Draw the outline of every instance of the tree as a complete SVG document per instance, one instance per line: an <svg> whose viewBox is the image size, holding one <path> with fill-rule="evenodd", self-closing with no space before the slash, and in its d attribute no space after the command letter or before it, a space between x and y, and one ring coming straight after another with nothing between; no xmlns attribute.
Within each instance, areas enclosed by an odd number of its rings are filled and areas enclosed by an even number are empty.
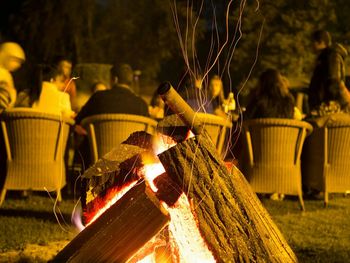
<svg viewBox="0 0 350 263"><path fill-rule="evenodd" d="M168 1L158 0L148 0L131 2L127 0L113 1L81 0L64 1L26 0L22 5L19 12L11 18L13 25L12 32L23 45L31 63L50 62L55 55L62 54L71 56L76 63L91 62L110 63L125 62L129 63L135 68L141 69L146 77L151 79L156 77L162 62L179 54L179 46L173 20L173 15ZM181 20L186 14L183 8L177 8L177 14ZM180 7L184 4L179 3Z"/></svg>
<svg viewBox="0 0 350 263"><path fill-rule="evenodd" d="M314 56L312 53L310 38L313 31L319 28L329 28L335 23L336 17L333 2L312 0L308 1L280 0L265 0L257 2L247 3L242 22L242 30L243 34L232 60L231 73L237 83L241 82L248 74L255 58L257 47L259 51L253 76L257 76L260 72L268 67L273 67L278 69L289 78L308 78L312 67ZM259 31L262 30L261 38L259 40ZM233 21L237 21L237 17L233 16Z"/></svg>

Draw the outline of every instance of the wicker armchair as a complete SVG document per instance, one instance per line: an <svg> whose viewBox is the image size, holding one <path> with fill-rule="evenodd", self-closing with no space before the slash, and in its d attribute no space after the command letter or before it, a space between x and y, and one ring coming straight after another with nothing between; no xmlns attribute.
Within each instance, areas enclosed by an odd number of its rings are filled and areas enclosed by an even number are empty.
<svg viewBox="0 0 350 263"><path fill-rule="evenodd" d="M243 125L244 129L244 133L247 149L247 154L243 162L243 171L254 191L258 193L278 193L290 195L298 195L302 211L305 210L302 195L302 184L300 160L302 148L305 138L312 130L312 126L306 122L289 119L265 118L267 119L260 119L244 121Z"/></svg>
<svg viewBox="0 0 350 263"><path fill-rule="evenodd" d="M324 202L326 207L328 204L328 193L344 193L350 190L350 116L342 115L340 114L327 117L322 127L315 127L312 134L305 142L305 147L303 151L302 160L303 184L308 188L324 192Z"/></svg>
<svg viewBox="0 0 350 263"><path fill-rule="evenodd" d="M196 113L196 117L199 118L202 123L204 123L204 127L208 133L212 141L216 147L216 148L221 155L225 155L226 151L225 144L226 141L227 143L227 131L232 128L232 122L227 119L224 118L213 114L201 113Z"/></svg>
<svg viewBox="0 0 350 263"><path fill-rule="evenodd" d="M107 153L115 146L121 143L128 138L131 133L138 131L145 131L151 134L154 134L158 122L148 117L128 114L98 114L85 118L82 122L82 126L87 129L92 158L92 162L95 163L99 158Z"/></svg>
<svg viewBox="0 0 350 263"><path fill-rule="evenodd" d="M225 146L228 140L227 131L233 127L232 122L228 119L212 114L210 114L197 112L195 115L195 119L202 123L209 136L216 148L219 154L224 158L228 149ZM160 133L164 133L170 135L174 135L175 133L184 134L188 129L188 128L176 113L168 116L159 122L157 128Z"/></svg>
<svg viewBox="0 0 350 263"><path fill-rule="evenodd" d="M1 125L4 145L6 150L7 160L6 178L1 193L0 204L4 201L7 190L24 190L47 191L57 191L57 197L60 202L61 196L60 190L65 184L66 180L65 175L64 152L69 131L69 125L74 124L73 120L64 119L60 116L41 112L28 108L15 108L15 109L4 111L1 116Z"/></svg>

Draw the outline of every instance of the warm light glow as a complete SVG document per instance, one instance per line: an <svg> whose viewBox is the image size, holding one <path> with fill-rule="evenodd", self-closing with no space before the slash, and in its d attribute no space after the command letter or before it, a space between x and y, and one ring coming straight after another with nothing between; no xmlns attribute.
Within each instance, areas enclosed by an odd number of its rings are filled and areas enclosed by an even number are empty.
<svg viewBox="0 0 350 263"><path fill-rule="evenodd" d="M123 188L122 189L116 188L118 189L114 189L108 193L108 196L104 199L107 200L108 200L106 204L102 207L101 207L87 224L87 226L91 224L93 222L108 209L114 204L126 193L133 187L136 185L137 181L135 181L127 185L123 186Z"/></svg>
<svg viewBox="0 0 350 263"><path fill-rule="evenodd" d="M171 219L169 226L169 231L171 232L171 236L174 240L178 248L179 262L199 262L203 263L216 262L213 256L202 237L200 233L198 228L197 223L191 211L190 205L188 199L184 193L183 193L177 202L174 207L168 207L167 209L170 215Z"/></svg>
<svg viewBox="0 0 350 263"><path fill-rule="evenodd" d="M85 229L85 226L83 224L81 215L82 213L80 206L76 206L74 210L73 211L71 218L71 221L75 227L79 230L79 232Z"/></svg>
<svg viewBox="0 0 350 263"><path fill-rule="evenodd" d="M142 170L141 170L145 179L149 184L152 190L152 191L157 192L158 190L158 189L153 182L154 179L160 175L165 172L165 170L163 166L159 161L158 163L146 164L143 166Z"/></svg>
<svg viewBox="0 0 350 263"><path fill-rule="evenodd" d="M187 196L183 193L175 205L171 207L167 206L165 202L160 203L169 213L171 220L168 227L169 231L169 240L168 244L162 244L162 246L170 246L172 254L172 262L199 262L203 263L216 262L213 256L199 231L198 225L191 209ZM154 192L158 191L157 187L153 184L154 179L165 172L164 167L156 156L146 155L143 158L143 167L140 171L141 175L148 183L148 184ZM146 263L155 263L156 259L155 248L161 244L156 244L155 240L166 242L161 236L156 236L146 244L136 255L136 258L131 258L129 262ZM115 195L104 207L100 209L93 218L90 223L94 221L136 184L136 181L126 186L121 189L117 189L109 194L109 196ZM158 154L176 145L176 142L169 137L159 134L154 142L155 148L155 153ZM195 136L190 130L186 137L190 138ZM142 254L146 256L138 257Z"/></svg>
<svg viewBox="0 0 350 263"><path fill-rule="evenodd" d="M149 255L142 259L136 262L139 263L156 263L155 258L155 254L153 253Z"/></svg>
<svg viewBox="0 0 350 263"><path fill-rule="evenodd" d="M190 129L187 135L186 138L187 139L194 137L195 137L195 136L191 130Z"/></svg>
<svg viewBox="0 0 350 263"><path fill-rule="evenodd" d="M155 154L158 155L163 152L172 147L176 145L176 142L169 136L168 136L158 133L155 137L154 135L154 140L153 145Z"/></svg>

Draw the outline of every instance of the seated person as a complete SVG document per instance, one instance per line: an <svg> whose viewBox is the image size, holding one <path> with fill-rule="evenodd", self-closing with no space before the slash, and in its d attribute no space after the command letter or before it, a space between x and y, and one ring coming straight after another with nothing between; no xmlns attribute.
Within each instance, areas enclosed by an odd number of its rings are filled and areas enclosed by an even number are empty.
<svg viewBox="0 0 350 263"><path fill-rule="evenodd" d="M300 112L294 105L294 99L293 95L289 91L288 86L288 82L277 70L273 69L268 69L260 75L257 87L253 90L252 97L246 108L245 117L246 119L265 118L292 118L301 120L302 116Z"/></svg>
<svg viewBox="0 0 350 263"><path fill-rule="evenodd" d="M178 92L191 107L194 111L199 112L203 112L220 116L227 117L224 111L223 106L224 100L223 86L222 82L219 76L215 75L211 78L209 82L200 75L194 76L189 73L187 73L184 84L179 88Z"/></svg>
<svg viewBox="0 0 350 263"><path fill-rule="evenodd" d="M72 76L72 72L73 64L71 59L67 57L63 56L57 56L54 60L53 66L57 71L58 72L57 77L57 81L59 81L63 83L64 84L59 86L61 92L62 91L69 94L71 105L74 110L77 110L78 107L76 99L77 93L76 85L74 76L73 78Z"/></svg>
<svg viewBox="0 0 350 263"><path fill-rule="evenodd" d="M223 88L223 84L221 79L218 75L214 75L210 80L209 82L208 91L208 96L209 100L207 104L207 108L206 112L209 113L224 117L228 117L227 116L223 108L223 105L225 101Z"/></svg>
<svg viewBox="0 0 350 263"><path fill-rule="evenodd" d="M39 100L33 104L33 108L50 113L58 114L62 114L64 116L72 118L74 117L75 113L72 111L70 101L69 94L64 92L60 91L60 86L61 82L58 82L55 78L55 71L51 74L53 74L48 82L48 79L43 81L42 86L42 90L39 97Z"/></svg>
<svg viewBox="0 0 350 263"><path fill-rule="evenodd" d="M67 117L72 118L76 115L73 111L72 112L69 96L67 93L60 91L61 85L62 87L62 82L58 81L57 78L58 74L57 70L44 67L43 69L41 68L37 81L35 81L33 87L29 90L25 90L19 93L18 98L16 102L16 107L31 107L40 111L48 113L57 114Z"/></svg>
<svg viewBox="0 0 350 263"><path fill-rule="evenodd" d="M0 45L0 109L5 109L9 107L13 107L15 103L17 94L11 72L13 72L20 68L22 64L25 60L25 54L22 48L17 43L11 42L5 42Z"/></svg>
<svg viewBox="0 0 350 263"><path fill-rule="evenodd" d="M81 136L87 135L86 131L80 124L83 119L92 115L110 113L121 113L145 116L149 117L148 107L145 101L140 97L136 95L132 89L133 75L133 71L129 64L123 64L116 68L114 66L111 70L112 82L112 88L108 90L104 90L94 93L82 108L75 118L76 123L74 131ZM85 167L89 166L91 162L90 152L88 142L86 137L77 139L81 141L77 147L83 159ZM79 158L80 155L75 155ZM117 82L113 81L117 79Z"/></svg>
<svg viewBox="0 0 350 263"><path fill-rule="evenodd" d="M115 74L115 68L112 68L112 74L113 80L116 73L117 75L118 82L113 84L111 89L107 90L100 91L93 94L82 108L78 114L76 118L76 124L80 124L81 120L89 116L97 114L110 113L122 113L140 115L145 116L149 116L148 107L145 101L140 97L136 95L132 89L133 74L133 70L130 66L126 64L121 64Z"/></svg>
<svg viewBox="0 0 350 263"><path fill-rule="evenodd" d="M149 113L152 118L159 120L163 118L164 116L164 110L165 104L163 100L157 92L157 89L156 91L153 95L149 106Z"/></svg>
<svg viewBox="0 0 350 263"><path fill-rule="evenodd" d="M301 120L302 116L299 110L294 105L294 96L289 92L288 85L288 80L284 77L276 69L268 69L260 75L257 87L254 89L252 99L248 105L245 114L246 119L265 118L282 118L297 119ZM284 200L284 195L279 193L274 193L269 198L273 200Z"/></svg>
<svg viewBox="0 0 350 263"><path fill-rule="evenodd" d="M98 81L96 82L90 87L91 93L92 94L98 91L107 90L108 88L105 83L101 82L102 81Z"/></svg>

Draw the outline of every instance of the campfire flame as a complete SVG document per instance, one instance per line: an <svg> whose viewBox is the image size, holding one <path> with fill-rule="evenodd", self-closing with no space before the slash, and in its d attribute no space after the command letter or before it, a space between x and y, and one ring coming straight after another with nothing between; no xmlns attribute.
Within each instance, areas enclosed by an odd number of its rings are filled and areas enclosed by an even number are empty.
<svg viewBox="0 0 350 263"><path fill-rule="evenodd" d="M169 136L164 135L159 133L158 132L156 136L154 136L153 144L154 152L157 155L163 152L176 145L177 144L175 140L174 140Z"/></svg>
<svg viewBox="0 0 350 263"><path fill-rule="evenodd" d="M148 182L153 192L157 192L158 190L158 189L153 182L153 180L163 173L165 172L165 170L163 166L160 162L156 162L158 163L146 164L144 165L143 169L142 169L145 180Z"/></svg>
<svg viewBox="0 0 350 263"><path fill-rule="evenodd" d="M172 253L172 262L216 262L206 243L205 242L200 233L195 217L192 212L190 203L186 195L183 193L175 204L171 207L164 202L161 201L161 205L169 212L171 220L168 227L169 233L169 239L168 246L170 246ZM144 167L140 171L141 175L147 182L153 192L157 192L158 189L153 182L153 180L166 171L157 157L147 158L147 156L143 158ZM89 225L94 221L116 202L137 183L136 181L120 189L121 188L115 189L108 194L110 199L106 205L97 212L89 222ZM176 142L170 137L164 135L158 134L154 143L154 152L158 154L176 145ZM137 260L138 263L151 263L156 262L155 250L141 259ZM195 136L190 130L186 137L189 138Z"/></svg>
<svg viewBox="0 0 350 263"><path fill-rule="evenodd" d="M167 211L169 212L171 219L169 226L169 230L172 238L175 242L170 242L176 244L179 256L179 262L216 262L214 258L207 245L203 239L199 231L197 223L193 214L192 213L190 204L187 196L183 193L177 202L174 207L167 207Z"/></svg>
<svg viewBox="0 0 350 263"><path fill-rule="evenodd" d="M103 206L98 210L96 212L91 218L87 224L85 225L87 226L91 224L93 222L100 216L108 209L114 204L126 193L133 187L136 185L137 181L133 181L135 182L132 182L128 185L123 186L123 188L122 189L118 188L115 188L110 191L105 198L105 200L109 200L104 204L106 205Z"/></svg>
<svg viewBox="0 0 350 263"><path fill-rule="evenodd" d="M169 233L171 238L170 243L172 247L171 251L176 251L172 257L178 256L173 260L176 262L216 262L207 245L201 235L195 218L191 210L191 207L187 196L183 193L173 207L169 207L166 203L162 202L162 204L170 214L171 220L169 226ZM151 189L155 192L159 191L154 184L153 181L156 177L165 172L163 165L159 162L156 163L146 164L143 170L145 179L149 182ZM167 136L163 135L159 135L157 140L155 142L156 148L155 152L158 154L176 145L176 142ZM150 255L137 262L154 262L155 257ZM195 136L190 130L185 138L187 139Z"/></svg>

